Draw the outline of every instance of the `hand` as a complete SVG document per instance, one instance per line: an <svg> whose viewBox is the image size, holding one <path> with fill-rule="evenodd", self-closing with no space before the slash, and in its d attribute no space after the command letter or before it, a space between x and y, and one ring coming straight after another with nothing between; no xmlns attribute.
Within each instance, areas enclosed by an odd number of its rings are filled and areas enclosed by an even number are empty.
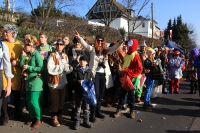
<svg viewBox="0 0 200 133"><path fill-rule="evenodd" d="M80 38L80 36L78 32L78 31L75 30L74 32L74 36L77 38Z"/></svg>
<svg viewBox="0 0 200 133"><path fill-rule="evenodd" d="M82 84L81 83L82 80L78 80L78 83Z"/></svg>
<svg viewBox="0 0 200 133"><path fill-rule="evenodd" d="M145 69L144 71L145 73L149 73L151 71L149 69Z"/></svg>
<svg viewBox="0 0 200 133"><path fill-rule="evenodd" d="M8 97L10 95L11 91L11 87L7 86L5 92L5 97Z"/></svg>
<svg viewBox="0 0 200 133"><path fill-rule="evenodd" d="M25 56L26 54L24 49L23 47L22 52L21 54Z"/></svg>
<svg viewBox="0 0 200 133"><path fill-rule="evenodd" d="M24 65L23 68L25 71L28 67L28 65Z"/></svg>
<svg viewBox="0 0 200 133"><path fill-rule="evenodd" d="M12 60L12 62L11 63L13 67L17 65L17 61L16 60Z"/></svg>

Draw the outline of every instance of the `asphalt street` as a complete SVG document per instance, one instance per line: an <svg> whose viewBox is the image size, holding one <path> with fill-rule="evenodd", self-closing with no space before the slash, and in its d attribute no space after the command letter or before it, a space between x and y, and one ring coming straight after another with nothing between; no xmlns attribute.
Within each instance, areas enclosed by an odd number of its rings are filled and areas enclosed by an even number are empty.
<svg viewBox="0 0 200 133"><path fill-rule="evenodd" d="M125 113L118 118L113 118L113 115L116 110L116 107L107 108L102 106L102 111L106 116L105 120L97 119L96 123L92 123L93 128L89 129L82 127L78 130L73 130L74 123L70 120L69 114L70 112L70 107L69 103L65 103L65 108L64 117L67 122L66 124L59 127L52 127L51 124L50 112L46 111L44 117L44 122L39 128L33 129L26 125L22 122L12 120L12 116L10 117L11 119L7 125L0 127L0 133L76 133L134 133L132 132L139 133L200 133L200 109L197 105L200 99L198 93L194 94L189 94L190 89L189 88L189 82L181 82L180 89L180 94L163 94L161 98L157 98L156 100L152 99L152 103L155 103L156 105L152 112L147 112L140 106L136 108L136 119L129 119L129 112ZM23 116L28 116L25 110ZM142 122L140 120L141 118Z"/></svg>

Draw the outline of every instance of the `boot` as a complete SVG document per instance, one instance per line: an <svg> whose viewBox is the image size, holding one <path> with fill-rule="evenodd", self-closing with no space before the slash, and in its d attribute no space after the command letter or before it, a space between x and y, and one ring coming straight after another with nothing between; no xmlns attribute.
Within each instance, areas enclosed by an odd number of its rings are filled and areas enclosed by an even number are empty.
<svg viewBox="0 0 200 133"><path fill-rule="evenodd" d="M97 121L96 120L95 116L96 112L96 107L94 106L92 106L91 109L90 121L93 122Z"/></svg>
<svg viewBox="0 0 200 133"><path fill-rule="evenodd" d="M111 97L111 102L113 106L117 107L118 106L117 97L116 95L115 95Z"/></svg>
<svg viewBox="0 0 200 133"><path fill-rule="evenodd" d="M58 114L58 122L63 125L66 124L66 121L63 119L62 114Z"/></svg>
<svg viewBox="0 0 200 133"><path fill-rule="evenodd" d="M3 123L1 124L5 125L8 124L9 118L10 117L6 116L3 118Z"/></svg>
<svg viewBox="0 0 200 133"><path fill-rule="evenodd" d="M83 126L87 128L92 128L92 126L89 122L89 119L85 119L83 123Z"/></svg>
<svg viewBox="0 0 200 133"><path fill-rule="evenodd" d="M58 120L58 117L57 116L53 116L52 119L52 125L56 127L60 126L60 124Z"/></svg>
<svg viewBox="0 0 200 133"><path fill-rule="evenodd" d="M109 96L105 96L105 107L111 107L110 103L110 99L109 101L110 97Z"/></svg>
<svg viewBox="0 0 200 133"><path fill-rule="evenodd" d="M98 105L97 103L96 113L96 117L103 119L106 117L100 112L101 107L101 103L100 101Z"/></svg>
<svg viewBox="0 0 200 133"><path fill-rule="evenodd" d="M74 121L74 118L75 108L72 108L71 117L71 121Z"/></svg>
<svg viewBox="0 0 200 133"><path fill-rule="evenodd" d="M80 121L76 121L75 124L74 129L77 130L79 129L80 125Z"/></svg>
<svg viewBox="0 0 200 133"><path fill-rule="evenodd" d="M117 111L114 115L115 118L119 117L120 115L121 117L121 110L117 110Z"/></svg>
<svg viewBox="0 0 200 133"><path fill-rule="evenodd" d="M133 111L130 112L130 116L133 120L135 117L135 112Z"/></svg>

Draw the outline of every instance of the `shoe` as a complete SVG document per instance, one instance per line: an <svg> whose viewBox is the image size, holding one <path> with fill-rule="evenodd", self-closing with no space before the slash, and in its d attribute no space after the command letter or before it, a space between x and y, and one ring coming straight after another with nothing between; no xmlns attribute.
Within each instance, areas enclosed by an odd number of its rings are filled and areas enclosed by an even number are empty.
<svg viewBox="0 0 200 133"><path fill-rule="evenodd" d="M58 117L57 116L53 116L52 119L52 125L56 127L60 126L60 124L58 120Z"/></svg>
<svg viewBox="0 0 200 133"><path fill-rule="evenodd" d="M168 92L171 94L173 94L173 91Z"/></svg>
<svg viewBox="0 0 200 133"><path fill-rule="evenodd" d="M130 112L130 116L133 120L135 117L135 112L133 111Z"/></svg>
<svg viewBox="0 0 200 133"><path fill-rule="evenodd" d="M188 93L193 94L193 92L191 91Z"/></svg>
<svg viewBox="0 0 200 133"><path fill-rule="evenodd" d="M10 117L6 116L3 118L3 122L2 125L4 125L8 124L9 118Z"/></svg>
<svg viewBox="0 0 200 133"><path fill-rule="evenodd" d="M58 115L58 122L63 125L67 123L66 122L63 118L62 115Z"/></svg>
<svg viewBox="0 0 200 133"><path fill-rule="evenodd" d="M97 120L96 119L95 115L91 115L90 118L90 122L94 122L93 123Z"/></svg>
<svg viewBox="0 0 200 133"><path fill-rule="evenodd" d="M96 111L96 117L103 119L106 117L101 113L100 112L99 110L97 113Z"/></svg>
<svg viewBox="0 0 200 133"><path fill-rule="evenodd" d="M39 120L35 120L37 121L33 124L33 128L39 127L42 123L43 122Z"/></svg>
<svg viewBox="0 0 200 133"><path fill-rule="evenodd" d="M31 125L33 122L33 120L30 120L24 123L27 125Z"/></svg>
<svg viewBox="0 0 200 133"><path fill-rule="evenodd" d="M83 125L84 127L88 128L92 128L92 126L89 122L85 122L84 120Z"/></svg>
<svg viewBox="0 0 200 133"><path fill-rule="evenodd" d="M143 107L147 112L152 112L151 106L150 108L148 105L144 104Z"/></svg>
<svg viewBox="0 0 200 133"><path fill-rule="evenodd" d="M140 98L136 98L138 99L136 100L138 103L142 101L141 100Z"/></svg>
<svg viewBox="0 0 200 133"><path fill-rule="evenodd" d="M110 108L111 106L111 104L106 104L106 107Z"/></svg>
<svg viewBox="0 0 200 133"><path fill-rule="evenodd" d="M80 125L80 121L76 121L75 124L74 129L77 130L79 129Z"/></svg>
<svg viewBox="0 0 200 133"><path fill-rule="evenodd" d="M180 92L178 91L173 92L176 94L180 94Z"/></svg>
<svg viewBox="0 0 200 133"><path fill-rule="evenodd" d="M120 115L121 117L121 110L117 110L117 111L114 115L115 118L119 117Z"/></svg>

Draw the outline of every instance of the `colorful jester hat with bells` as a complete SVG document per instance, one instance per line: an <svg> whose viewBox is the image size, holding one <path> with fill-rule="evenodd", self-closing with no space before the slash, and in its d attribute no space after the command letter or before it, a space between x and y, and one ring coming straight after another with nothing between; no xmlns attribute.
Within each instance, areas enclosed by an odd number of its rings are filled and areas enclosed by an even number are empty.
<svg viewBox="0 0 200 133"><path fill-rule="evenodd" d="M132 61L137 53L138 45L138 41L136 39L132 39L128 41L128 51L125 57L124 58L124 63L123 68L125 68L129 66L131 61L131 59Z"/></svg>

